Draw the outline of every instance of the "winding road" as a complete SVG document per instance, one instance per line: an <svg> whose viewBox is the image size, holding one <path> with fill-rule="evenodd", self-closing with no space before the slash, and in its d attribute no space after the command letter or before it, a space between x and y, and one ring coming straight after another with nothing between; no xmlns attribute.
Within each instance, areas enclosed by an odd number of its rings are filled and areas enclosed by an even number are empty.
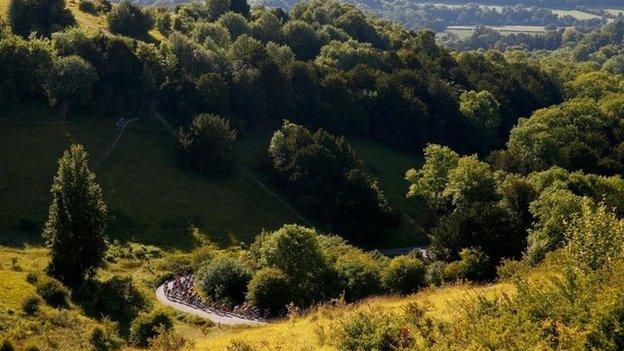
<svg viewBox="0 0 624 351"><path fill-rule="evenodd" d="M209 319L215 323L221 325L235 326L236 325L249 325L249 326L266 324L266 322L236 316L230 313L217 311L207 311L171 300L165 295L164 290L165 285L172 282L166 282L158 287L155 292L158 300L165 305L180 311L195 315L204 318Z"/></svg>

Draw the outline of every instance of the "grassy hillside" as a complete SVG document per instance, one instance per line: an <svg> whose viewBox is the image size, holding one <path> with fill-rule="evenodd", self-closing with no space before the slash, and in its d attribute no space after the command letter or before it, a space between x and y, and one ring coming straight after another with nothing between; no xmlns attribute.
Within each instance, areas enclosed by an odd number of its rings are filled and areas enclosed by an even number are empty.
<svg viewBox="0 0 624 351"><path fill-rule="evenodd" d="M496 284L489 286L460 285L429 290L407 297L382 297L369 299L355 305L322 306L305 315L260 327L212 327L204 322L170 310L175 317L175 331L193 342L192 350L228 350L232 343L247 344L271 350L336 350L332 342L332 331L341 320L354 312L380 309L387 312L404 310L410 303L426 306L431 317L446 320L454 318L453 312L460 302L474 299L478 296L497 296L504 292L509 293L513 288L508 284ZM91 329L101 322L86 315L79 305L60 310L44 306L37 317L28 317L21 311L21 305L25 298L35 294L34 286L26 282L28 272L40 273L47 263L47 251L39 248L11 248L0 245L0 327L0 340L9 335L21 346L37 345L41 350L61 349L66 350L83 350L88 348L88 336ZM147 293L152 303L156 306L157 302L151 290L153 283L168 261L174 258L170 253L163 258L147 260L121 259L114 263L110 263L99 272L100 279L106 279L114 274L129 276Z"/></svg>
<svg viewBox="0 0 624 351"><path fill-rule="evenodd" d="M211 235L215 241L226 246L234 238L248 243L264 229L273 230L285 223L305 223L287 207L258 184L251 174L240 170L222 179L205 179L178 168L174 141L158 122L149 118L142 118L130 125L112 153L96 169L97 178L103 189L110 216L109 232L112 238L127 239L169 247L188 248L192 243L188 226L194 225ZM92 163L101 158L117 135L116 118L96 118L88 116L74 116L66 123L50 122L47 108L30 107L17 112L0 112L0 203L8 205L0 206L0 243L16 245L25 242L39 242L39 227L45 220L50 199L49 188L56 169L56 163L65 148L72 143L83 143L91 156ZM406 185L402 177L407 168L415 165L419 160L394 152L374 142L354 142L357 151L365 161L370 174L379 180L381 186L397 209L418 216L418 205L404 199ZM254 169L266 149L269 133L258 136L244 136L239 143L238 151L240 162L256 176L261 173ZM407 228L390 234L386 246L391 247L412 245L422 239L416 227L406 218Z"/></svg>
<svg viewBox="0 0 624 351"><path fill-rule="evenodd" d="M297 219L284 205L277 201L246 174L240 172L222 179L202 179L177 167L174 140L154 120L143 118L129 127L110 156L96 168L97 179L103 188L110 215L110 231L113 238L128 239L172 247L189 247L191 240L188 229L192 225L198 226L220 243L227 244L230 236L248 242L263 229L275 229L286 223L296 223ZM117 135L115 120L77 116L75 123L38 125L1 122L0 135L0 164L2 184L0 191L0 203L11 205L0 206L1 242L16 244L23 240L36 241L38 237L37 227L45 220L50 199L49 188L56 169L56 163L63 150L71 143L82 143L90 153L93 162L100 157ZM2 114L1 118L23 120L23 116ZM32 229L28 237L28 229Z"/></svg>
<svg viewBox="0 0 624 351"><path fill-rule="evenodd" d="M108 32L108 25L105 13L95 15L81 11L78 7L79 1L77 0L66 0L66 4L76 19L77 25L86 31L92 33L96 33L100 31ZM149 33L153 42L160 42L166 39L159 31L152 29ZM10 2L10 0L0 0L0 18L6 18L6 12Z"/></svg>
<svg viewBox="0 0 624 351"><path fill-rule="evenodd" d="M28 273L41 274L47 263L47 251L40 248L12 248L0 245L0 342L6 338L14 340L20 350L30 346L37 346L39 350L90 350L89 337L92 328L103 323L100 319L88 315L82 306L71 304L68 308L58 309L42 304L38 313L34 316L28 316L22 310L22 303L28 297L35 295L35 286L25 281ZM129 259L121 259L109 264L99 272L99 278L105 280L114 275L131 276L139 289L143 291L149 302L154 307L160 306L152 290L153 283L162 271L164 258L147 260ZM167 310L174 318L176 331L188 338L196 338L205 337L211 325L209 321L195 319L187 315L168 309Z"/></svg>
<svg viewBox="0 0 624 351"><path fill-rule="evenodd" d="M401 312L411 304L415 304L427 308L427 313L431 318L448 321L454 318L454 310L462 303L480 296L492 297L511 292L513 288L511 284L496 284L488 286L480 286L463 285L434 289L430 289L408 297L383 297L368 299L355 305L323 306L306 315L277 323L255 328L243 328L227 333L214 333L203 338L196 340L195 350L226 350L234 345L249 345L255 350L319 350L334 351L338 350L332 340L336 329L345 318L354 313L366 311L383 311L384 313Z"/></svg>
<svg viewBox="0 0 624 351"><path fill-rule="evenodd" d="M387 238L384 246L388 248L407 246L424 243L425 237L421 226L427 221L425 205L413 199L408 200L405 196L409 185L404 178L405 173L408 169L420 166L423 158L398 152L374 141L358 139L350 141L356 152L357 157L363 161L365 170L378 184L393 206L403 214L402 227L391 233L386 233ZM271 137L271 133L262 133L255 135L244 135L239 145L238 152L240 163L249 169L255 169L265 161L267 147ZM268 185L270 180L262 177L261 172L257 174ZM307 218L308 223L315 224Z"/></svg>

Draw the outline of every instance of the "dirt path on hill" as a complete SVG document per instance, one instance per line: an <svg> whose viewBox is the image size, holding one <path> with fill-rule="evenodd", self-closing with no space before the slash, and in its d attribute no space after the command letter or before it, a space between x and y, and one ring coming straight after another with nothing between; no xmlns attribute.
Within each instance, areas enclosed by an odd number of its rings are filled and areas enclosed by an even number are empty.
<svg viewBox="0 0 624 351"><path fill-rule="evenodd" d="M111 153L115 148L121 138L125 132L128 125L133 122L138 120L137 118L126 120L122 118L116 122L118 129L118 133L116 137L106 150L98 159L94 164L92 168L94 171L99 165L99 164L106 160Z"/></svg>

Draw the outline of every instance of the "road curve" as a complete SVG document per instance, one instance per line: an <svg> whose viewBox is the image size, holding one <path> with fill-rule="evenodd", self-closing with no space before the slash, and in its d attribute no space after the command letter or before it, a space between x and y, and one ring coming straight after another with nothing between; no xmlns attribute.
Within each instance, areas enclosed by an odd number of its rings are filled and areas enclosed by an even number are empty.
<svg viewBox="0 0 624 351"><path fill-rule="evenodd" d="M164 292L165 285L171 282L166 282L157 288L155 292L158 300L162 303L177 310L198 316L204 318L209 319L217 324L234 326L237 325L259 325L266 324L266 322L239 317L226 312L206 311L190 306L169 300Z"/></svg>

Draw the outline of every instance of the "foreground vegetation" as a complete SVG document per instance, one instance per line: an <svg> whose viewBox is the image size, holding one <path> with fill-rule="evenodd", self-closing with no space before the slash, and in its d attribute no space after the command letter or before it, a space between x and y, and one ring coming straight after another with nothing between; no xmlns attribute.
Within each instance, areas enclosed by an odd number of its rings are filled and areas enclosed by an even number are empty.
<svg viewBox="0 0 624 351"><path fill-rule="evenodd" d="M433 32L417 32L368 16L351 5L321 0L295 5L289 12L224 0L187 3L173 9L140 7L127 2L80 1L78 10L107 20L100 31L87 30L63 1L12 0L0 25L0 104L3 108L2 159L2 242L19 248L2 247L4 285L0 293L2 348L115 350L123 348L252 350L267 347L293 348L276 338L289 332L299 347L345 350L456 350L489 348L504 350L622 350L622 261L624 257L624 152L624 81L621 57L624 22L616 21L591 33L572 29L558 33L568 48L547 53L516 51L452 52L436 43ZM153 289L169 279L193 274L196 283L188 292L225 309L252 310L276 323L256 329L231 330L162 308L154 301ZM372 249L419 241L427 233L427 255L415 251L389 258Z"/></svg>

